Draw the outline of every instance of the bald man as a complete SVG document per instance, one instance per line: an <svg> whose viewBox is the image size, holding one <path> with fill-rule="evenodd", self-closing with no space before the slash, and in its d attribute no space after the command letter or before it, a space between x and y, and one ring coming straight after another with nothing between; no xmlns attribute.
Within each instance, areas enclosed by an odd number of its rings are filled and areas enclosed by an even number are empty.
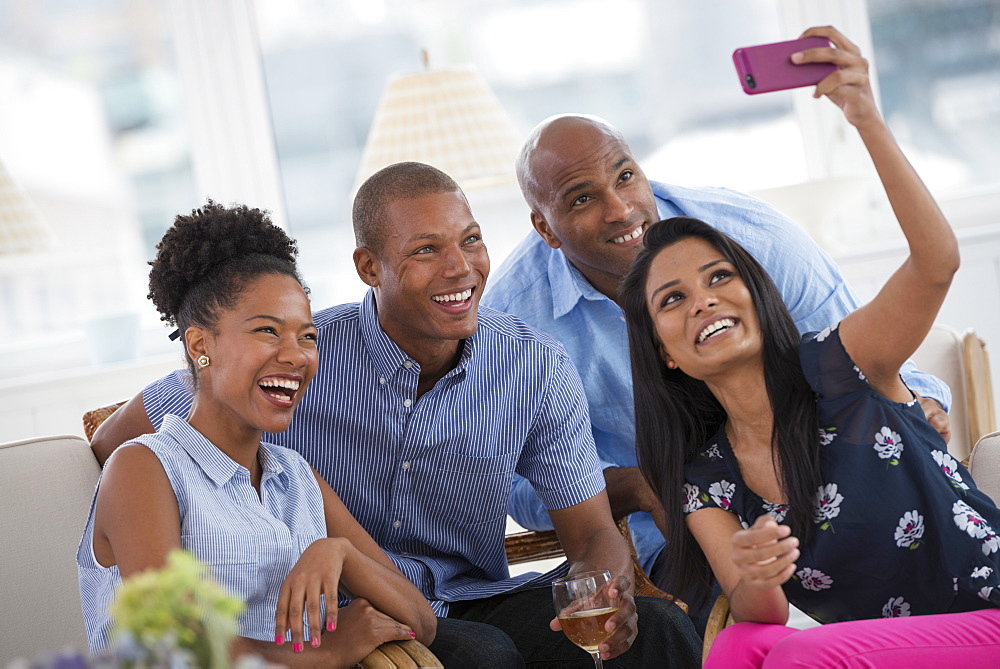
<svg viewBox="0 0 1000 669"><path fill-rule="evenodd" d="M701 219L736 239L764 266L779 289L800 332L820 331L859 306L835 264L799 226L760 200L724 188L687 188L648 181L621 133L599 117L564 114L546 119L531 132L518 158L517 176L534 228L497 270L483 304L515 315L561 340L581 375L589 403L591 424L614 517L628 515L636 550L644 569L659 586L670 591L669 568L658 558L665 543L657 524L664 511L638 470L634 444L634 409L626 327L618 299L618 285L643 243L643 235L650 225L673 216L689 216ZM942 381L914 369L911 362L904 369L904 380L918 395L930 422L947 437L950 391ZM525 480L518 480L512 494L508 511L521 525L533 529L552 528L541 504ZM696 615L696 627L705 623Z"/></svg>

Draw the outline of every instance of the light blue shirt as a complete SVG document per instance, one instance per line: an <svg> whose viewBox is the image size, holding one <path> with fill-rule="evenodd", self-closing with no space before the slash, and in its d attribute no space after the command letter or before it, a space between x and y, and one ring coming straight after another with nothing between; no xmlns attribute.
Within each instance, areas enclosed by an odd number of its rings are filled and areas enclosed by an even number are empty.
<svg viewBox="0 0 1000 669"><path fill-rule="evenodd" d="M590 409L591 424L597 449L604 466L636 467L637 463L634 442L634 408L630 362L624 314L617 304L595 289L561 252L547 246L540 236L532 230L494 274L484 297L485 305L520 316L527 323L553 335L563 343L582 377ZM783 297L800 332L820 331L859 306L835 264L799 226L764 202L750 196L722 188L686 188L651 182L660 218L689 216L703 220L742 244L767 271ZM509 513L518 523L530 529L552 529L550 521L529 486L517 480L509 504ZM648 513L635 513L628 518L640 562L648 573L665 542ZM916 371L909 362L903 371L907 384L917 393L937 399L947 408L951 391L938 379Z"/></svg>
<svg viewBox="0 0 1000 669"><path fill-rule="evenodd" d="M447 615L447 602L482 598L547 582L554 574L510 576L504 548L507 503L515 473L527 478L545 509L562 509L589 499L605 488L591 434L587 403L580 378L561 343L512 316L481 308L477 333L464 342L458 365L418 399L419 364L407 356L380 328L371 291L362 303L333 307L313 314L318 331L320 368L286 432L267 438L301 453L331 485L354 516L427 599L438 616ZM145 411L155 426L166 412L186 416L191 403L186 372L176 372L144 389Z"/></svg>
<svg viewBox="0 0 1000 669"><path fill-rule="evenodd" d="M327 534L323 500L315 476L303 458L293 451L265 443L260 444L259 459L262 469L259 497L252 484L249 471L228 457L188 423L174 415L166 415L158 432L133 440L146 446L160 459L177 499L181 523L181 545L210 566L217 581L247 604L239 620L239 635L268 642L274 639L276 610L281 584L306 548ZM102 567L92 553L96 494L77 554L81 600L90 648L96 652L108 649L111 622L107 610L122 579L117 566ZM308 641L308 627L302 629Z"/></svg>

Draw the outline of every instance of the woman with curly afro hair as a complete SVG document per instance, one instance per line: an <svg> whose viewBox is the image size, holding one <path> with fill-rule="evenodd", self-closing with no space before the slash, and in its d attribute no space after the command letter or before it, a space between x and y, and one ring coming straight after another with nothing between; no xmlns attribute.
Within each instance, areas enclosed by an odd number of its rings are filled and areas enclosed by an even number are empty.
<svg viewBox="0 0 1000 669"><path fill-rule="evenodd" d="M259 209L208 202L205 206L178 217L158 245L150 274L150 297L164 320L177 326L195 385L195 402L188 417L168 415L157 433L144 435L118 449L105 466L77 556L82 601L90 646L97 651L109 646L111 629L108 606L121 579L164 564L169 551L183 547L211 566L219 582L246 602L232 656L250 652L286 666L351 666L387 640L433 639L436 620L427 602L355 520L329 485L296 452L262 441L263 434L284 432L318 367L317 336L306 291L296 269L296 244ZM353 600L344 609L337 609L339 592Z"/></svg>

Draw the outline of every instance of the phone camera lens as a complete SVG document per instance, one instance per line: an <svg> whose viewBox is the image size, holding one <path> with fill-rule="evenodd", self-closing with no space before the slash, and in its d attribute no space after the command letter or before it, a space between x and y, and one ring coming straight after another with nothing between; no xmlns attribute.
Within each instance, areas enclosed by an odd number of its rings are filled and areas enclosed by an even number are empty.
<svg viewBox="0 0 1000 669"><path fill-rule="evenodd" d="M756 86L755 80L751 74L745 75L745 80L749 89L754 89Z"/></svg>

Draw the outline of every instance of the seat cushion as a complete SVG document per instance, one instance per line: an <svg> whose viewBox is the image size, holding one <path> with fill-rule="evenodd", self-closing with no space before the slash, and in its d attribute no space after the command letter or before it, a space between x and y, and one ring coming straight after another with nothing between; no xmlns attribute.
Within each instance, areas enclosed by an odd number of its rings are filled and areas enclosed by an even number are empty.
<svg viewBox="0 0 1000 669"><path fill-rule="evenodd" d="M0 444L0 543L3 553L0 572L0 667L16 657L32 658L42 650L58 651L68 646L86 651L86 639L80 603L75 555L101 470L86 441L78 436L55 436Z"/></svg>
<svg viewBox="0 0 1000 669"><path fill-rule="evenodd" d="M995 503L1000 504L1000 432L993 432L982 437L975 446L970 457L969 470L978 488L991 497Z"/></svg>

